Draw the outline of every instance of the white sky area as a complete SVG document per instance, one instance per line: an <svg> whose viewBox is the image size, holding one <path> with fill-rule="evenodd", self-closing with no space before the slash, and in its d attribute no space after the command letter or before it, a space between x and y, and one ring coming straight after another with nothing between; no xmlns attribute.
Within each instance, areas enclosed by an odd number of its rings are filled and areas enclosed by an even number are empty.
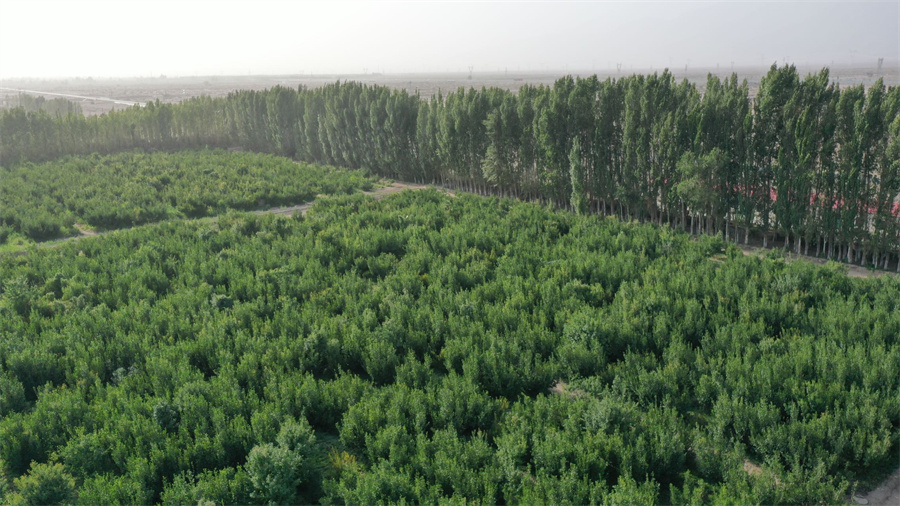
<svg viewBox="0 0 900 506"><path fill-rule="evenodd" d="M476 72L512 71L611 70L620 62L624 69L726 67L767 66L777 61L806 65L874 65L878 57L885 57L885 66L900 66L900 1L861 2L685 1L627 2L592 1L572 2L464 2L330 1L128 0L104 1L0 0L0 78L33 77L103 77L337 73L466 72L471 64Z"/></svg>

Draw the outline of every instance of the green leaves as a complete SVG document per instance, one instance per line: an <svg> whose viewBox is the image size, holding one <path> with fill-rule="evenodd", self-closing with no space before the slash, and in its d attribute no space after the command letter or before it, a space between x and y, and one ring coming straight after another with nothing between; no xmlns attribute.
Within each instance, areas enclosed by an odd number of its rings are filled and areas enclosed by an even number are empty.
<svg viewBox="0 0 900 506"><path fill-rule="evenodd" d="M46 505L59 505L73 503L77 496L74 479L65 470L61 464L41 464L35 463L30 469L28 474L15 479L14 484L15 491L8 499L8 504L33 506Z"/></svg>
<svg viewBox="0 0 900 506"><path fill-rule="evenodd" d="M900 325L897 279L850 280L840 269L745 256L720 237L690 238L671 229L553 211L527 203L423 190L375 200L361 195L321 199L302 220L232 213L211 222L167 222L0 259L0 279L6 280L0 329L0 460L8 475L3 491L11 497L29 488L29 469L51 466L64 490L71 483L83 502L190 503L439 501L498 502L820 502L837 498L848 484L887 464L895 453ZM685 157L684 173L702 177L717 162L714 154ZM744 470L746 460L763 469L758 476ZM20 298L28 311L10 310Z"/></svg>
<svg viewBox="0 0 900 506"><path fill-rule="evenodd" d="M0 178L0 241L44 240L78 233L77 223L112 229L171 218L208 216L229 209L298 202L294 178L271 180L269 172L241 166L237 176L207 167L184 188L166 174L192 170L192 166L158 166L137 181L115 170L99 175L70 161L49 180L21 182L21 167L63 156L213 147L269 153L314 163L338 165L408 181L437 182L464 189L596 209L623 217L682 226L700 219L708 232L737 237L738 226L747 243L752 233L762 233L764 245L773 234L806 254L813 243L818 255L885 267L899 257L898 174L889 146L896 144L900 87L887 87L881 82L842 89L831 83L827 68L802 79L794 65L771 66L751 100L748 81L709 75L704 86L676 80L670 71L612 79L560 77L552 86L522 86L517 93L497 88L461 89L429 98L380 86L341 81L313 89L241 90L220 98L200 97L175 105L158 102L93 118L70 115L54 118L48 113L17 108L0 114L0 153L9 172ZM687 152L702 158L718 149L724 157L712 179L683 179L676 166ZM360 186L355 181L324 185L317 193L346 193ZM577 138L581 146L581 167L572 178L571 146ZM73 198L68 192L94 178L91 191ZM248 174L273 184L246 184ZM696 202L706 192L704 206Z"/></svg>
<svg viewBox="0 0 900 506"><path fill-rule="evenodd" d="M716 218L721 217L721 195L717 187L723 180L723 173L726 161L724 153L719 148L714 148L709 152L699 157L692 152L685 153L678 162L677 170L681 180L675 187L676 194L688 205L691 210L702 216Z"/></svg>
<svg viewBox="0 0 900 506"><path fill-rule="evenodd" d="M571 150L569 154L570 168L570 183L572 191L571 198L571 205L575 212L582 215L587 213L588 207L585 180L585 170L582 149L580 140L576 137L573 141Z"/></svg>
<svg viewBox="0 0 900 506"><path fill-rule="evenodd" d="M302 480L300 473L303 461L301 457L287 448L270 444L264 444L253 448L248 457L246 469L254 490L251 494L252 497L265 504L288 504L295 503L297 499L297 487L301 484Z"/></svg>
<svg viewBox="0 0 900 506"><path fill-rule="evenodd" d="M206 150L194 152L166 153L126 153L110 156L71 157L35 166L29 165L0 170L0 199L5 203L0 210L0 226L10 233L18 233L36 240L44 240L77 233L75 222L83 230L124 228L143 224L187 217L194 218L224 213L229 210L245 210L302 204L313 200L317 194L344 194L371 187L371 181L364 171L343 171L328 167L297 164L288 159L265 155Z"/></svg>

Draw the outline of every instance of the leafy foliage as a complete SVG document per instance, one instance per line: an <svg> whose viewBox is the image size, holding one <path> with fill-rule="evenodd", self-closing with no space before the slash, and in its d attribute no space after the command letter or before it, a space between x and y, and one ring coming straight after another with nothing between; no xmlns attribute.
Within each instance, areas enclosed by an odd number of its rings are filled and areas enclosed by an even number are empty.
<svg viewBox="0 0 900 506"><path fill-rule="evenodd" d="M154 150L240 147L315 163L368 170L377 175L410 181L440 183L471 191L553 202L557 205L711 233L747 242L751 236L783 241L783 247L824 257L900 270L900 107L900 87L886 87L882 81L842 89L831 81L828 68L802 78L794 66L773 66L760 81L753 99L748 81L709 75L702 92L685 80L678 83L670 71L611 79L561 77L551 86L523 86L515 93L498 88L460 89L426 100L404 92L352 82L338 82L315 89L278 87L262 91L240 91L221 98L200 97L175 105L156 102L90 119L71 115L53 119L49 114L17 108L0 115L0 157L5 167L57 159L64 155ZM43 219L18 225L28 237L53 237L72 224ZM115 220L141 220L130 204L115 213ZM180 211L190 216L218 203L203 201ZM54 204L43 190L27 198L48 207ZM165 201L149 199L162 207L141 208L143 213L167 211ZM0 217L0 238L11 233Z"/></svg>
<svg viewBox="0 0 900 506"><path fill-rule="evenodd" d="M228 213L213 221L171 221L0 259L0 304L0 457L9 498L31 497L36 483L55 483L64 501L148 503L382 502L579 503L812 503L837 501L857 482L895 465L900 445L900 281L891 277L851 280L839 268L746 257L719 237L696 240L668 228L555 211L509 200L420 191L376 200L359 195L320 199L304 218Z"/></svg>
<svg viewBox="0 0 900 506"><path fill-rule="evenodd" d="M175 218L210 216L230 210L248 210L266 206L294 205L310 201L318 194L349 193L358 189L370 189L371 181L363 171L345 171L323 166L300 164L275 156L245 153L230 153L220 150L170 153L129 153L107 156L70 157L38 165L26 164L10 169L0 168L0 228L35 240L43 240L73 234L75 222L99 229L116 229Z"/></svg>
<svg viewBox="0 0 900 506"><path fill-rule="evenodd" d="M29 506L67 504L74 500L76 496L75 483L73 478L65 472L64 467L60 464L43 464L35 463L31 468L28 474L15 479L14 484L17 492L11 495L8 501L10 505L25 505Z"/></svg>

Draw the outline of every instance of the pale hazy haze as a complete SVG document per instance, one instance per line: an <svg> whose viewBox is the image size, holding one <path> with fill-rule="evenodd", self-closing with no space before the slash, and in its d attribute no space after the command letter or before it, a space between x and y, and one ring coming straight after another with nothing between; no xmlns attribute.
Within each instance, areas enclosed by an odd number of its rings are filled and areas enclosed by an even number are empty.
<svg viewBox="0 0 900 506"><path fill-rule="evenodd" d="M885 66L897 67L900 56L900 1L873 2L679 2L373 2L229 1L217 0L96 1L0 0L0 78L33 77L101 77L331 73L464 72L471 64L475 71L521 71L610 70L620 63L627 69L703 67L756 66L788 62L804 65L856 64L873 66L879 57L885 58Z"/></svg>

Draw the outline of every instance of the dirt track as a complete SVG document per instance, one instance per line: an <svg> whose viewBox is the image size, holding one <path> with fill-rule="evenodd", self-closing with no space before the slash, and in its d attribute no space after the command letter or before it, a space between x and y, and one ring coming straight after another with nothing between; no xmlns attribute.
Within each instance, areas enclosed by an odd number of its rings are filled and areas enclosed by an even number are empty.
<svg viewBox="0 0 900 506"><path fill-rule="evenodd" d="M894 473L889 476L881 485L866 494L856 494L850 500L855 504L867 504L871 506L895 506L900 505L900 469L897 469Z"/></svg>
<svg viewBox="0 0 900 506"><path fill-rule="evenodd" d="M451 195L454 193L449 189L435 186L404 182L392 182L390 185L378 188L363 193L377 199L409 189L419 190L431 187L435 187ZM304 215L313 204L314 201L287 207L275 207L263 210L252 211L255 214L267 214L290 215L299 212ZM104 235L113 231L96 232L80 224L76 224L76 228L80 231L81 235L39 243L37 247L51 247L72 240L100 235ZM877 271L851 264L841 264L847 266L847 274L852 277L862 278L885 275L897 275L887 271ZM824 259L794 254L788 254L786 258L790 261L801 260L808 261L821 266L828 262ZM769 249L759 247L738 245L745 255L752 256L764 253ZM23 250L17 254L24 254ZM216 218L211 217L203 219Z"/></svg>
<svg viewBox="0 0 900 506"><path fill-rule="evenodd" d="M80 223L76 223L75 228L79 231L80 235L68 237L37 243L35 246L42 248L57 246L64 243L89 237L94 237L111 233L122 229L102 231L95 231ZM362 193L365 195L372 196L376 199L380 199L388 195L395 194L407 189L419 190L427 188L429 186L412 183L395 182L387 186L382 187ZM299 212L304 215L314 203L314 201L293 206L283 207L275 207L263 210L252 211L253 214L267 214L290 215ZM12 253L18 255L25 254L27 250L24 250ZM216 215L197 219L215 219Z"/></svg>
<svg viewBox="0 0 900 506"><path fill-rule="evenodd" d="M382 187L371 191L363 192L364 195L372 196L377 200L389 195L397 193L407 189L419 190L427 188L429 186L411 183L394 182L389 186ZM293 206L285 207L275 207L265 210L252 211L255 214L267 214L292 215L297 212L305 215L310 207L314 204L314 201Z"/></svg>
<svg viewBox="0 0 900 506"><path fill-rule="evenodd" d="M898 275L888 271L869 269L858 265L852 264L840 263L847 268L847 275L853 277L864 278L885 275ZM811 262L817 265L825 265L829 260L816 257L802 255L790 253L785 256L788 261L794 261L799 260ZM770 249L751 246L739 245L738 246L746 256L756 256L766 253ZM900 506L900 502L897 502L898 506Z"/></svg>

